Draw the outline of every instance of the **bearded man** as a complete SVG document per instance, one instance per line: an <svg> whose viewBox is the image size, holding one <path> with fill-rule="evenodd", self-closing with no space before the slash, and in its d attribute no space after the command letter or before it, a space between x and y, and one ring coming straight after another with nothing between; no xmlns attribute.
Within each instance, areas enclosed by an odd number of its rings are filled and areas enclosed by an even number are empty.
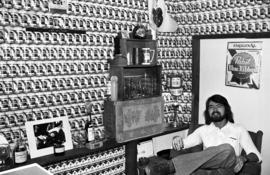
<svg viewBox="0 0 270 175"><path fill-rule="evenodd" d="M174 137L172 141L172 145L175 150L180 150L192 147L203 143L203 149L202 151L179 155L169 160L162 159L157 163L146 167L144 172L148 175L167 175L173 173L176 175L233 175L239 173L246 162L261 162L262 160L261 156L254 144L247 130L243 126L234 123L233 114L230 106L226 98L220 95L212 95L206 102L206 108L204 113L206 124L198 128L192 133L185 138L182 138L178 136ZM242 148L246 152L246 156L241 156Z"/></svg>

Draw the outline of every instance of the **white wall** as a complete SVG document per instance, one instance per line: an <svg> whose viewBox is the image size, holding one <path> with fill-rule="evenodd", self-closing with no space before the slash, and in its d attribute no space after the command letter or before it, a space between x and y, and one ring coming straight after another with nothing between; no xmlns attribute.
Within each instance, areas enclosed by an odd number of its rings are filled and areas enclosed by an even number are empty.
<svg viewBox="0 0 270 175"><path fill-rule="evenodd" d="M152 141L153 141L154 155L157 155L158 152L162 150L168 149L172 149L172 140L174 136L179 136L183 138L186 137L188 130L182 130L184 131L180 131L165 135L153 138Z"/></svg>
<svg viewBox="0 0 270 175"><path fill-rule="evenodd" d="M268 149L270 146L270 102L269 104L270 98L270 39L253 39L256 41L263 41L263 54L261 62L261 78L260 82L261 86L259 90L225 86L225 76L227 45L227 41L236 41L233 39L214 39L208 40L204 40L201 40L200 67L200 80L199 113L199 123L204 123L203 111L205 108L205 101L210 96L217 93L225 96L228 100L232 108L234 115L235 122L244 125L249 130L255 131L261 129L264 133L263 137L262 150L263 161L262 168L262 175L270 175L270 152ZM248 39L249 42L252 39ZM241 39L246 41L245 39Z"/></svg>

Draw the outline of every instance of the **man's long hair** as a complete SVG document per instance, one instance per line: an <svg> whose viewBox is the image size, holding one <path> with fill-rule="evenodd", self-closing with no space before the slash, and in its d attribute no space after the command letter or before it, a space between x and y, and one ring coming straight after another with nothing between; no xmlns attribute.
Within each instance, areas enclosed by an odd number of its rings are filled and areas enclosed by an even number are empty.
<svg viewBox="0 0 270 175"><path fill-rule="evenodd" d="M231 110L231 108L226 98L220 95L216 94L212 96L207 99L206 104L206 108L204 112L205 120L205 121L208 126L211 122L211 119L208 111L209 109L209 105L210 101L221 104L225 107L225 114L224 114L227 121L231 121L229 122L234 123L233 114Z"/></svg>

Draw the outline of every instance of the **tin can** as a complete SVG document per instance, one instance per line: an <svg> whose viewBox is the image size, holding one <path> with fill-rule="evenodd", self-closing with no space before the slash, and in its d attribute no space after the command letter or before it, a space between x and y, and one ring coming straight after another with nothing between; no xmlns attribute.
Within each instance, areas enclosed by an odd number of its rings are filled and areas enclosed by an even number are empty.
<svg viewBox="0 0 270 175"><path fill-rule="evenodd" d="M18 42L18 32L16 30L12 30L8 32L7 43L13 44Z"/></svg>
<svg viewBox="0 0 270 175"><path fill-rule="evenodd" d="M249 22L247 27L249 28L247 28L248 32L254 32L255 30L255 24L253 22Z"/></svg>
<svg viewBox="0 0 270 175"><path fill-rule="evenodd" d="M252 18L254 19L258 19L259 15L259 9L255 7L255 8L252 9Z"/></svg>
<svg viewBox="0 0 270 175"><path fill-rule="evenodd" d="M15 51L13 47L6 47L5 50L5 54L6 54L4 58L7 60L14 60L15 56Z"/></svg>
<svg viewBox="0 0 270 175"><path fill-rule="evenodd" d="M235 24L235 33L240 33L241 31L241 27L239 23L235 23L234 26Z"/></svg>
<svg viewBox="0 0 270 175"><path fill-rule="evenodd" d="M236 7L240 7L241 5L241 0L234 0L234 6Z"/></svg>
<svg viewBox="0 0 270 175"><path fill-rule="evenodd" d="M262 26L262 31L264 32L268 32L269 30L269 22L267 21L263 21Z"/></svg>
<svg viewBox="0 0 270 175"><path fill-rule="evenodd" d="M261 23L257 22L255 22L255 29L253 29L257 32L261 32L262 31L262 27Z"/></svg>
<svg viewBox="0 0 270 175"><path fill-rule="evenodd" d="M245 12L245 14L244 18L248 20L252 18L251 17L252 13L250 8L247 8Z"/></svg>

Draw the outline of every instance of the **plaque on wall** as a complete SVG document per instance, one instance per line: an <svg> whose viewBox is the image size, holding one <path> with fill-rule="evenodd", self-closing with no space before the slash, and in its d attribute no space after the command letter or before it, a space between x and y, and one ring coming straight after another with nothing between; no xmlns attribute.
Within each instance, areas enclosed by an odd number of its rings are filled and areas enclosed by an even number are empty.
<svg viewBox="0 0 270 175"><path fill-rule="evenodd" d="M261 66L262 48L262 43L261 41L257 42L253 41L251 42L229 42L228 45L227 57L226 74L226 85L229 86L239 87L253 89L259 89L260 87L260 70Z"/></svg>

